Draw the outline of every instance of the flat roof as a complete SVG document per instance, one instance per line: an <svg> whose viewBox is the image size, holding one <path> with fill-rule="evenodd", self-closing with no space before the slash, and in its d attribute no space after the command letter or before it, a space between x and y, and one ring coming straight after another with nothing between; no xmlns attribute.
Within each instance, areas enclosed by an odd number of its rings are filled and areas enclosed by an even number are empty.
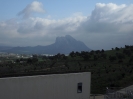
<svg viewBox="0 0 133 99"><path fill-rule="evenodd" d="M52 72L54 71L50 72L52 71L48 71L44 72L31 72L17 73L9 73L3 74L5 73L0 74L0 78L13 77L17 77L30 76L43 75L57 74L64 74L73 73L77 73L90 72L88 71L64 71L66 72L62 71L58 71Z"/></svg>

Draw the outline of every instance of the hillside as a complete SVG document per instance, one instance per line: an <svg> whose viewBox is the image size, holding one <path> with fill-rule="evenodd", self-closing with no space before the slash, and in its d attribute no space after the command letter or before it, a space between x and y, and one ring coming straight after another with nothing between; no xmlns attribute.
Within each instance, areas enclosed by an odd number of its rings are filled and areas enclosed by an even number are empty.
<svg viewBox="0 0 133 99"><path fill-rule="evenodd" d="M58 54L54 56L50 56L48 57L44 56L40 56L34 55L34 57L33 58L23 59L8 59L0 58L1 59L0 66L0 75L1 77L14 76L18 76L35 75L42 74L61 73L78 72L82 72L87 71L91 72L91 93L96 94L105 93L106 86L107 87L125 87L133 84L133 46L130 46L126 45L125 48L113 48L110 50L104 51L103 49L101 50L92 51L88 52L89 51L76 52L72 52L68 55L70 56L64 56L64 54ZM17 62L15 63L11 62L13 61Z"/></svg>

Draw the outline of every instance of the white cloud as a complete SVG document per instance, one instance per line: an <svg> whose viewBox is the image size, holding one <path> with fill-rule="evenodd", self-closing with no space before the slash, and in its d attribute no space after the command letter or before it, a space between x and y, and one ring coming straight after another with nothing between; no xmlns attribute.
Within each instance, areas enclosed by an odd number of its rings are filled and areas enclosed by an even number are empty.
<svg viewBox="0 0 133 99"><path fill-rule="evenodd" d="M120 5L112 4L113 3L105 4L100 3L96 4L95 8L92 12L90 16L88 16L88 20L83 23L82 23L80 28L78 28L78 33L81 35L76 36L83 41L87 43L86 44L92 48L97 49L103 48L108 49L118 46L118 47L125 46L123 45L127 44L131 45L133 41L133 21L133 16L132 9L133 11L133 6L132 4L128 6L123 4L124 5ZM85 33L84 34L80 34L81 33Z"/></svg>
<svg viewBox="0 0 133 99"><path fill-rule="evenodd" d="M133 22L132 19L133 21L133 14L132 12L133 8L133 4L132 4L129 6L124 5L126 4L118 5L110 3L108 4L104 4L98 3L97 5L96 3L95 9L92 11L91 20L95 21L108 22L112 23L114 22L119 23L123 23L131 21Z"/></svg>
<svg viewBox="0 0 133 99"><path fill-rule="evenodd" d="M56 33L57 31L64 32L69 32L77 30L77 29L80 25L80 23L84 21L87 17L81 16L73 16L75 17L71 17L59 20L55 20L42 18L30 18L27 20L25 20L21 23L20 24L18 29L18 33L29 34L29 33L33 34L32 33L43 32L43 34L48 34L48 33L53 31L54 32Z"/></svg>
<svg viewBox="0 0 133 99"><path fill-rule="evenodd" d="M23 18L29 18L27 17L31 16L31 14L35 12L40 13L41 13L45 12L43 8L43 4L41 2L35 1L25 7L23 10L18 13L18 15L23 15Z"/></svg>
<svg viewBox="0 0 133 99"><path fill-rule="evenodd" d="M19 14L29 18L20 21L16 19L13 19L2 22L0 22L0 42L1 42L17 46L25 46L32 45L30 46L52 44L57 36L63 36L68 34L71 35L77 39L82 40L89 47L93 49L100 49L104 48L106 49L110 49L117 46L119 47L124 45L127 44L132 44L133 40L133 12L132 14L133 9L133 5L129 5L129 6L122 4L124 5L118 5L111 3L107 4L97 3L95 7L90 16L84 16L80 13L76 13L74 14L70 17L58 20L52 19L52 15L51 18L50 18L29 17L32 13L35 12L44 12L43 7L43 5L39 2L33 2L24 9Z"/></svg>
<svg viewBox="0 0 133 99"><path fill-rule="evenodd" d="M89 32L95 33L99 33L103 32L104 33L109 32L107 33L113 32L117 32L117 33L121 32L125 32L132 31L133 29L133 28L131 28L133 24L133 15L132 11L133 9L133 5L127 6L123 4L124 5L118 5L110 3L108 4L103 4L99 3L97 4L96 4L95 8L92 12L91 16L88 18L88 22L87 20L84 25L85 25L84 27L86 27L88 33ZM128 27L128 30L127 28L123 29L125 28L123 27ZM84 29L86 28L82 28Z"/></svg>

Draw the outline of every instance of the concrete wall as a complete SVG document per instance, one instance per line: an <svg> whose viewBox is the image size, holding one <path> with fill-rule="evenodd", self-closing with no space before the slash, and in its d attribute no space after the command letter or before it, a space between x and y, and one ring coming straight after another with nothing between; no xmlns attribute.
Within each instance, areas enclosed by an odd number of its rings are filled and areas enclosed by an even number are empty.
<svg viewBox="0 0 133 99"><path fill-rule="evenodd" d="M90 97L90 79L91 75L90 72L86 72L82 73L78 73L62 74L41 75L35 76L15 77L3 78L0 78L0 99L89 99ZM82 83L82 93L77 93L77 83Z"/></svg>

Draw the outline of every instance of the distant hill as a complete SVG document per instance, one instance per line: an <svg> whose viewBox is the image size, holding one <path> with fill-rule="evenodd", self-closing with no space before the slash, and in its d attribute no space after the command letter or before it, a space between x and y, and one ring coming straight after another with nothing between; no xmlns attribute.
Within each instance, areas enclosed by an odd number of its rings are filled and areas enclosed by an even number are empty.
<svg viewBox="0 0 133 99"><path fill-rule="evenodd" d="M84 51L90 51L91 49L87 47L84 43L75 39L69 35L64 36L66 37L57 37L55 43L54 43L50 45L45 46L41 46L29 47L31 46L25 47L12 47L14 48L0 50L0 51L9 52L7 53L12 53L27 54L55 54L59 53L64 54L68 54L73 51L79 51L77 52Z"/></svg>
<svg viewBox="0 0 133 99"><path fill-rule="evenodd" d="M8 50L13 48L13 47L0 45L0 51L4 50Z"/></svg>

